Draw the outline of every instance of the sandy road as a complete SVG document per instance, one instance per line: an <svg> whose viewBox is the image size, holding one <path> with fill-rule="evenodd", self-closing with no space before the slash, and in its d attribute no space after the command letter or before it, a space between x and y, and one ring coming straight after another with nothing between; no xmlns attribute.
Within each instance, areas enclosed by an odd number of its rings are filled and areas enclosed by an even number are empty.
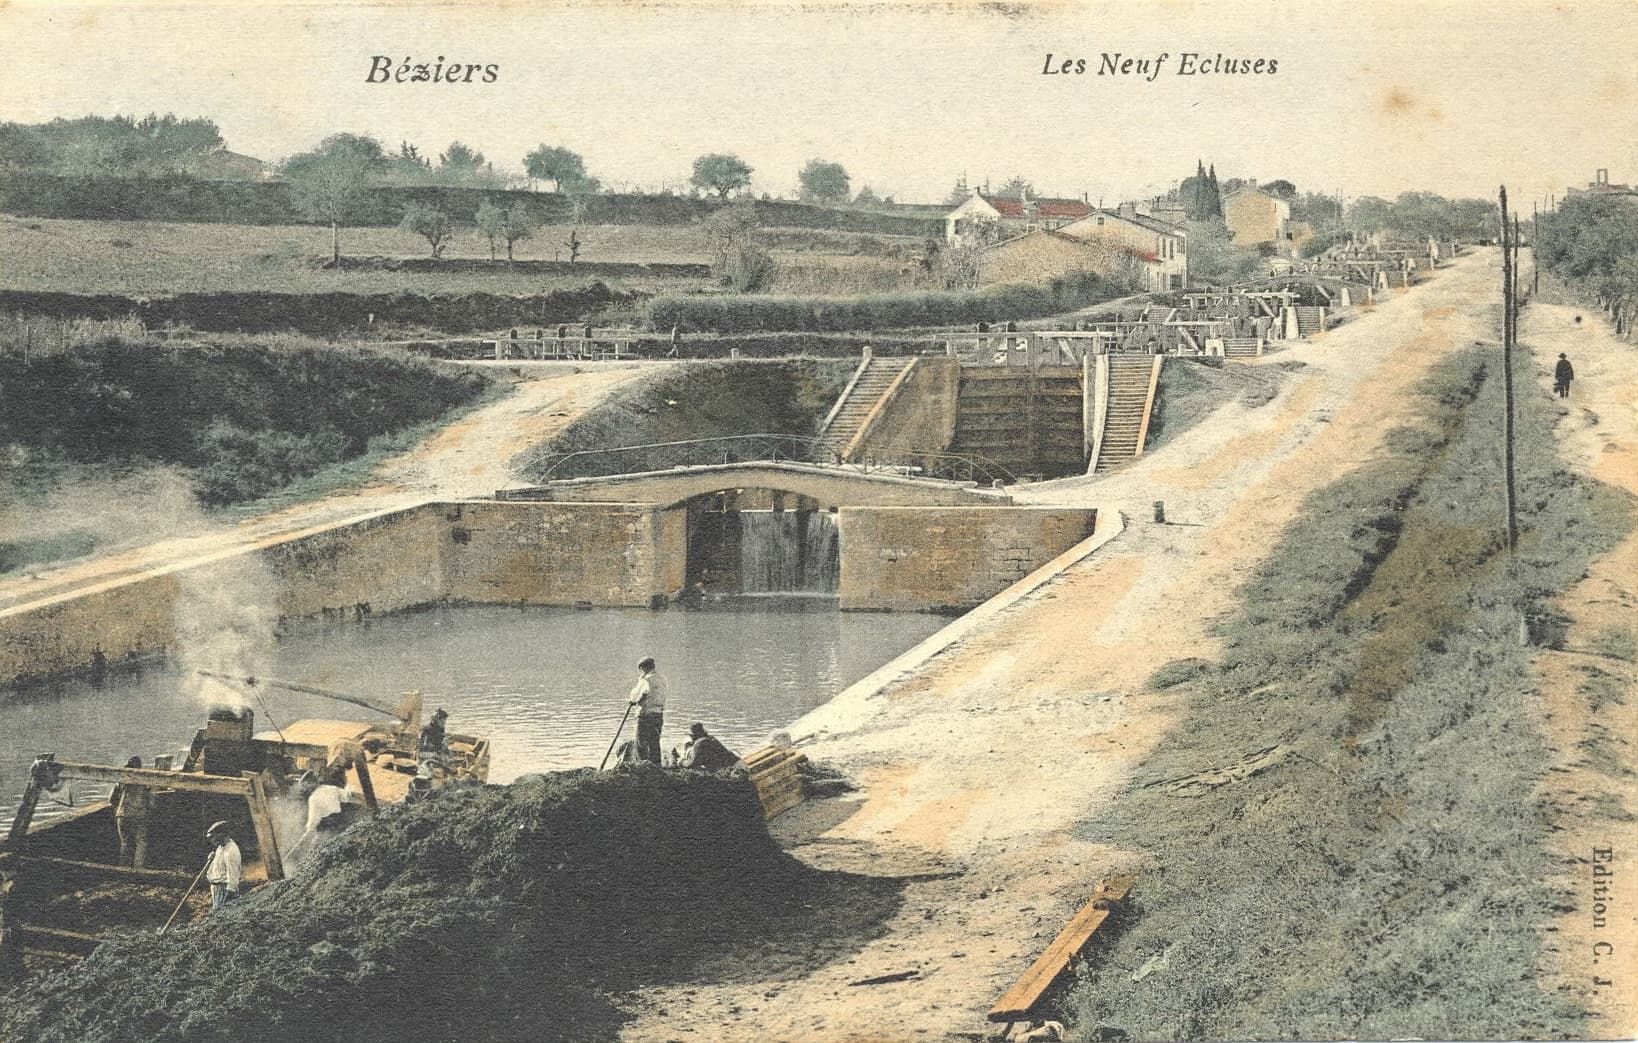
<svg viewBox="0 0 1638 1043"><path fill-rule="evenodd" d="M1554 754L1540 794L1553 824L1552 849L1562 868L1555 882L1562 890L1562 913L1545 943L1555 956L1562 989L1592 1010L1591 1039L1631 1039L1638 1034L1638 824L1638 662L1638 537L1637 533L1589 565L1584 579L1559 600L1558 607L1570 620L1559 651L1542 650L1534 660L1542 697L1542 723ZM1558 426L1561 458L1573 469L1638 495L1638 347L1618 340L1602 317L1585 309L1534 303L1522 313L1520 342L1535 353L1536 394L1550 394L1550 372L1559 351L1568 354L1578 375ZM1594 864L1612 871L1608 878L1594 878ZM1604 908L1602 927L1594 918L1600 903ZM1610 851L1610 861L1598 861L1599 850Z"/></svg>
<svg viewBox="0 0 1638 1043"><path fill-rule="evenodd" d="M991 1029L983 1015L1109 873L1154 871L1140 852L1110 848L1082 828L1118 791L1177 717L1173 698L1143 690L1146 677L1168 660L1216 653L1210 623L1230 608L1236 583L1261 561L1308 493L1339 478L1380 451L1382 436L1414 408L1414 390L1438 361L1457 348L1495 336L1497 253L1482 250L1335 331L1261 360L1263 366L1300 363L1274 400L1255 409L1232 404L1139 462L1109 477L1068 479L1015 491L1023 502L1094 504L1126 515L1127 532L902 681L869 698L836 700L792 728L799 737L812 732L809 754L845 769L862 787L852 798L810 803L775 821L775 831L794 854L817 867L904 879L898 908L882 922L839 937L840 915L815 917L810 930L782 935L780 960L715 961L699 978L631 996L626 1039L847 1041L968 1038ZM860 987L850 982L913 970L911 979ZM1149 522L1153 500L1165 500L1170 525Z"/></svg>
<svg viewBox="0 0 1638 1043"><path fill-rule="evenodd" d="M42 568L0 580L0 609L238 546L249 546L319 526L432 500L486 496L516 479L508 465L514 456L552 436L614 389L638 376L645 369L632 365L602 365L582 371L561 366L518 367L513 391L463 417L414 449L384 461L364 485L230 524L214 521L192 506L191 498L182 493L165 502L119 496L110 501L88 500L86 508L107 513L102 529L125 527L128 537L91 557L54 568ZM20 515L16 524L32 526L29 518Z"/></svg>

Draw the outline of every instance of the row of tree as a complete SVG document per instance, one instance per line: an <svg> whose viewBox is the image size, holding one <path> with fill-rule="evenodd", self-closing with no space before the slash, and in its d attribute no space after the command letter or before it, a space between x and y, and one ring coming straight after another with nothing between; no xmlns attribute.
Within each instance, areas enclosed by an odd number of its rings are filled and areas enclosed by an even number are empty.
<svg viewBox="0 0 1638 1043"><path fill-rule="evenodd" d="M58 119L42 124L0 123L0 169L38 170L76 177L194 175L206 173L211 156L224 148L224 141L217 125L210 119L151 114L143 118L89 116L72 120Z"/></svg>
<svg viewBox="0 0 1638 1043"><path fill-rule="evenodd" d="M1538 265L1586 293L1613 316L1619 334L1629 335L1638 319L1638 198L1626 195L1601 195L1583 194L1569 197L1555 210L1542 216L1532 245Z"/></svg>

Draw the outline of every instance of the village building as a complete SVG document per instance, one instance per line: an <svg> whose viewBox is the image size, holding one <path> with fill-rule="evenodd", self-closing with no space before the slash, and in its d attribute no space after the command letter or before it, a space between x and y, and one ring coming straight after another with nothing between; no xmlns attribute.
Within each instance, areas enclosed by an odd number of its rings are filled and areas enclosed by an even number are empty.
<svg viewBox="0 0 1638 1043"><path fill-rule="evenodd" d="M222 148L206 154L198 160L194 172L197 176L209 180L254 180L264 178L270 171L270 165L262 160Z"/></svg>
<svg viewBox="0 0 1638 1043"><path fill-rule="evenodd" d="M1143 289L1148 292L1184 289L1188 282L1187 233L1182 227L1139 213L1134 203L1124 203L1116 209L1098 209L1080 220L1064 226L1059 231L1066 236L1114 248L1139 261L1143 267Z"/></svg>
<svg viewBox="0 0 1638 1043"><path fill-rule="evenodd" d="M979 259L979 281L981 285L1012 283L1044 284L1073 272L1093 272L1105 278L1116 278L1130 261L1124 255L1096 244L1072 237L1056 230L1034 229L985 247Z"/></svg>
<svg viewBox="0 0 1638 1043"><path fill-rule="evenodd" d="M1598 168L1595 173L1595 180L1589 183L1585 189L1570 187L1566 190L1568 196L1587 195L1611 195L1632 196L1638 194L1631 185L1620 183L1612 183L1609 178L1609 168Z"/></svg>
<svg viewBox="0 0 1638 1043"><path fill-rule="evenodd" d="M1236 245L1250 247L1272 244L1273 252L1284 255L1291 254L1290 203L1259 188L1253 183L1229 193L1222 201L1224 221Z"/></svg>
<svg viewBox="0 0 1638 1043"><path fill-rule="evenodd" d="M1035 229L1054 230L1089 215L1093 208L1084 200L1057 198L1032 198L1026 194L1018 199L987 195L976 190L973 195L945 217L946 240L954 241L976 235L994 234L1004 239Z"/></svg>

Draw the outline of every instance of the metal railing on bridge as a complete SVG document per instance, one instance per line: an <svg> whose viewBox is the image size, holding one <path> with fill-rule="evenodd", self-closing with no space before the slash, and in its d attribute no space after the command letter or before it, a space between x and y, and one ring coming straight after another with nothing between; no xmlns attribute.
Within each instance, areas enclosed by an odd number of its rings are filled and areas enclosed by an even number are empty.
<svg viewBox="0 0 1638 1043"><path fill-rule="evenodd" d="M855 450L856 461L847 463L827 444L815 437L767 433L758 433L539 454L525 465L524 472L530 479L541 482L583 477L594 477L736 463L785 462L831 467L855 473L885 473L950 481L1012 484L1018 480L1011 471L979 455L866 446Z"/></svg>

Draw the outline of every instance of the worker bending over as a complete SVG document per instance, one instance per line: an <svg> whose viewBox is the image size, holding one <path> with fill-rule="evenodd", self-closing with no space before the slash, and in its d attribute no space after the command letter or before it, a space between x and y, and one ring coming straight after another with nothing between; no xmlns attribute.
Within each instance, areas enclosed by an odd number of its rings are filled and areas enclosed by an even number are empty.
<svg viewBox="0 0 1638 1043"><path fill-rule="evenodd" d="M715 772L746 768L743 760L729 750L716 738L708 734L703 724L696 722L690 726L691 739L684 748L678 762L680 767L701 771Z"/></svg>

